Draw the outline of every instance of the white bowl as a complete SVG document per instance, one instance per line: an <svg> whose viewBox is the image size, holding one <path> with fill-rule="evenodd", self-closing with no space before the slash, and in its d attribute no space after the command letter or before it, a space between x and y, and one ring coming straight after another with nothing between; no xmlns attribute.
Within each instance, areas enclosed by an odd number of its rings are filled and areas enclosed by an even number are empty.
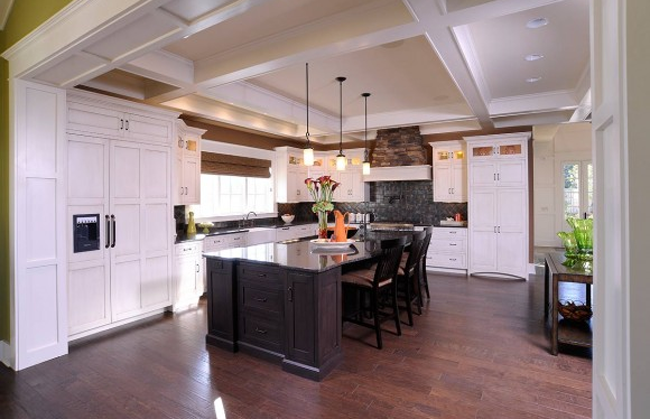
<svg viewBox="0 0 650 419"><path fill-rule="evenodd" d="M296 215L292 215L286 214L281 216L282 220L286 223L290 223L294 220L295 216Z"/></svg>

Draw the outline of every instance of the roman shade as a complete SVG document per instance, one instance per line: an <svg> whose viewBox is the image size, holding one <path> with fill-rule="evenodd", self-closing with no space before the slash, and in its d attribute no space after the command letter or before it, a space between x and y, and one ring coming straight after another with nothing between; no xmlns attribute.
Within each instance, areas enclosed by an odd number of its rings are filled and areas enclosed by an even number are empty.
<svg viewBox="0 0 650 419"><path fill-rule="evenodd" d="M271 160L253 158L236 156L209 152L201 152L201 174L226 175L248 177L270 178Z"/></svg>

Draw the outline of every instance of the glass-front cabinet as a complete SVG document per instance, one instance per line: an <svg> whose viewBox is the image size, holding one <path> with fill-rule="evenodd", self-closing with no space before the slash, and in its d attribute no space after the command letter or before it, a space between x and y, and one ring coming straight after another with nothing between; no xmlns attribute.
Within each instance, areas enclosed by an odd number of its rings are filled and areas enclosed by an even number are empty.
<svg viewBox="0 0 650 419"><path fill-rule="evenodd" d="M467 202L466 183L466 175L467 171L466 158L465 143L459 140L455 141L433 142L429 143L433 150L433 194L434 202L448 202L452 203Z"/></svg>

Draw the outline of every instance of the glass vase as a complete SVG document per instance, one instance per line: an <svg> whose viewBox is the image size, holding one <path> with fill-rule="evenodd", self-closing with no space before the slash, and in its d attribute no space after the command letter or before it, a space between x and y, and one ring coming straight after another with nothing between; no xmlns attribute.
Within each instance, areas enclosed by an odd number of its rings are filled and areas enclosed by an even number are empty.
<svg viewBox="0 0 650 419"><path fill-rule="evenodd" d="M585 260L592 260L593 250L593 219L588 219L568 218L567 221L572 228L578 250L578 258Z"/></svg>
<svg viewBox="0 0 650 419"><path fill-rule="evenodd" d="M325 211L319 211L317 212L318 220L318 238L321 239L327 239L327 212Z"/></svg>

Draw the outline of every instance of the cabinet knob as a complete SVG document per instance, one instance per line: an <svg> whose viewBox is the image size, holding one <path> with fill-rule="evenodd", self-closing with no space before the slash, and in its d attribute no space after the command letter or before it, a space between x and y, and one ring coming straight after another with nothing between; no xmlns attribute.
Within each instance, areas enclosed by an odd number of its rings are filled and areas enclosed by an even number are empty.
<svg viewBox="0 0 650 419"><path fill-rule="evenodd" d="M267 298L256 297L255 300L259 302L267 302Z"/></svg>

